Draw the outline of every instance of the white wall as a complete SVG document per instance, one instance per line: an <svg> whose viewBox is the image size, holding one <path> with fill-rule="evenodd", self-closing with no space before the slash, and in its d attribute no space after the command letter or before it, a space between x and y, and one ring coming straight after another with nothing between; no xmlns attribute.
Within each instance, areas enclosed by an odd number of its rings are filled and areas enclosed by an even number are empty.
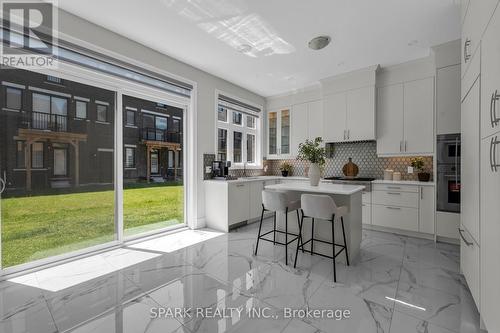
<svg viewBox="0 0 500 333"><path fill-rule="evenodd" d="M158 52L144 46L140 44L64 11L60 10L59 17L59 30L62 36L67 35L128 58L133 59L191 81L196 82L197 90L195 111L197 115L197 124L195 130L197 134L197 147L195 168L196 172L196 210L191 212L192 220L190 225L197 228L204 226L205 206L203 176L203 153L215 153L215 101L217 89L259 105L264 105L264 98L247 90ZM83 47L90 47L86 43ZM164 43L169 41L158 41Z"/></svg>

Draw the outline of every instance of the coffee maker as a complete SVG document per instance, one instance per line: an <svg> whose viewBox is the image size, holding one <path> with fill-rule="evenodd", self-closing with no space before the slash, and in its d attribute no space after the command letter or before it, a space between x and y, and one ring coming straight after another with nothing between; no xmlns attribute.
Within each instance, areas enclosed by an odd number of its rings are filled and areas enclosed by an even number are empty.
<svg viewBox="0 0 500 333"><path fill-rule="evenodd" d="M229 167L231 166L231 162L229 161L214 161L212 164L212 177L215 179L227 179L227 178L229 174Z"/></svg>

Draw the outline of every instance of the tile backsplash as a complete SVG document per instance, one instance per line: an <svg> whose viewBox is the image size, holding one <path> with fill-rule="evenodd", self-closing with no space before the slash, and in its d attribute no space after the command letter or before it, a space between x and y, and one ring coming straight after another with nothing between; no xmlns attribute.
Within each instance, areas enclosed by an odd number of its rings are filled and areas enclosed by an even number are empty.
<svg viewBox="0 0 500 333"><path fill-rule="evenodd" d="M407 174L407 166L410 166L412 157L378 157L376 153L376 141L364 141L362 142L334 143L330 158L327 158L322 175L325 177L332 176L343 176L342 169L344 165L348 162L348 158L351 157L353 162L359 166L359 177L373 177L379 179L383 178L384 169L390 169L401 172L402 180L417 180L417 173ZM293 167L292 176L305 176L310 162L294 160L287 160ZM269 161L268 174L273 175L280 175L279 169L281 165L286 160L273 160ZM431 180L433 169L433 157L424 157L424 169L431 173Z"/></svg>
<svg viewBox="0 0 500 333"><path fill-rule="evenodd" d="M383 178L384 169L390 169L401 172L402 180L417 180L417 173L407 174L407 168L411 163L412 157L378 157L376 153L376 141L365 141L361 142L336 143L331 146L333 149L326 161L322 175L323 177L334 176L343 176L342 169L347 162L350 156L353 162L359 166L359 177L373 177L379 179ZM285 161L291 164L293 168L292 172L292 176L307 176L309 162L292 159L293 160L264 160L264 167L267 171L263 169L247 169L247 176L272 175L281 175L280 166ZM431 173L431 181L433 178L433 158L429 156L423 157L425 170ZM210 166L215 159L215 154L204 154L204 166ZM230 169L230 175L236 177L241 177L243 174L243 169ZM204 172L204 179L210 179L212 174Z"/></svg>

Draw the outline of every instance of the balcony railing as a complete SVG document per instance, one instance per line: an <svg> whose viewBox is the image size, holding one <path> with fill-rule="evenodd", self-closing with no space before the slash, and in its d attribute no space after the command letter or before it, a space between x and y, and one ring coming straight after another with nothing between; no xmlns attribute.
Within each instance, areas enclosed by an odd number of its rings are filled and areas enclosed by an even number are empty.
<svg viewBox="0 0 500 333"><path fill-rule="evenodd" d="M181 137L182 137L181 133L174 132L170 132L163 130L152 128L143 128L142 131L142 135L141 139L143 140L154 141L169 142L174 143L180 143L181 141Z"/></svg>
<svg viewBox="0 0 500 333"><path fill-rule="evenodd" d="M34 129L43 130L47 130L59 132L68 132L68 125L67 116L37 112L32 112L28 119L27 119L26 123L30 124L30 128Z"/></svg>

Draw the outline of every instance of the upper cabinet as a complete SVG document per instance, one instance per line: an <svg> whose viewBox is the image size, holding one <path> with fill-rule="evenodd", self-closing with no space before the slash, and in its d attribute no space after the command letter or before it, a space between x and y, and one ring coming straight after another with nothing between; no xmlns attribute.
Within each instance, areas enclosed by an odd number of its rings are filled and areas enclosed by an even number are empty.
<svg viewBox="0 0 500 333"><path fill-rule="evenodd" d="M298 151L298 145L308 139L313 139L317 137L322 137L323 123L323 109L321 100L320 100L291 105L291 107L272 111L268 111L268 159L283 159L296 158Z"/></svg>
<svg viewBox="0 0 500 333"><path fill-rule="evenodd" d="M500 29L500 9L497 8L488 28L484 35L481 45L481 137L484 138L500 131L500 41L499 35Z"/></svg>
<svg viewBox="0 0 500 333"><path fill-rule="evenodd" d="M429 155L434 153L434 78L430 77L422 79L381 87L378 89L377 144L377 151L378 155Z"/></svg>
<svg viewBox="0 0 500 333"><path fill-rule="evenodd" d="M462 14L465 10L465 16L462 28L462 77L464 76L472 58L477 49L480 44L481 38L488 24L498 2L498 0L470 0L468 1L462 1Z"/></svg>
<svg viewBox="0 0 500 333"><path fill-rule="evenodd" d="M287 158L291 157L291 112L289 108L284 109L269 111L267 115L268 127L267 135L268 139L268 158L272 159L281 158Z"/></svg>
<svg viewBox="0 0 500 333"><path fill-rule="evenodd" d="M437 112L437 135L441 134L460 133L461 90L460 79L461 68L459 64L438 69L437 72L436 84L437 100L436 104Z"/></svg>
<svg viewBox="0 0 500 333"><path fill-rule="evenodd" d="M326 142L339 142L352 141L375 140L375 86L370 86L324 96L323 102L324 108L324 119L323 128L324 138Z"/></svg>

